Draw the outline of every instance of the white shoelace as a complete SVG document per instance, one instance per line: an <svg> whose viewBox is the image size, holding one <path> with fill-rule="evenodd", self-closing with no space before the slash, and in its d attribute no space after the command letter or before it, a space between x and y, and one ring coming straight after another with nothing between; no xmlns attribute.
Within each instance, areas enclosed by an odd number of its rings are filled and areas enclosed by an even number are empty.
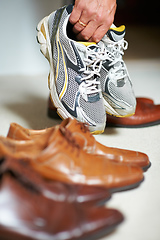
<svg viewBox="0 0 160 240"><path fill-rule="evenodd" d="M125 51L128 47L128 43L127 41L123 39L116 42L109 40L106 36L103 40L104 43L106 47L106 52L107 58L105 59L111 61L111 63L109 65L110 67L113 66L109 72L110 78L114 79L116 81L120 79L124 79L125 82L125 76L126 78L127 74L124 62L122 58L122 57L124 54L124 49Z"/></svg>
<svg viewBox="0 0 160 240"><path fill-rule="evenodd" d="M100 72L102 65L104 59L105 61L106 57L106 53L104 43L101 47L97 45L91 45L87 47L86 48L86 53L85 51L86 56L83 60L85 63L86 67L81 69L80 71L83 73L83 77L81 79L82 83L80 85L80 91L84 99L87 101L88 97L88 95L93 94L99 93L101 92L100 85L100 81L96 78L99 77L100 77Z"/></svg>

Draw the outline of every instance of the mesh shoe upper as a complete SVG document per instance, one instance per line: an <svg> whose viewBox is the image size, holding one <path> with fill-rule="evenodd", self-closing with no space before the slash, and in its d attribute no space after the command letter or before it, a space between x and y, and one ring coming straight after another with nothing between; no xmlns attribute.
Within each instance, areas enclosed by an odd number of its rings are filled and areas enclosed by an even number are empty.
<svg viewBox="0 0 160 240"><path fill-rule="evenodd" d="M52 13L49 17L48 21L50 40L52 49L54 78L54 82L51 83L51 97L56 99L55 95L57 95L56 104L54 99L52 99L54 104L57 105L56 107L61 109L60 115L64 118L69 117L73 117L82 122L87 122L90 126L90 130L94 132L102 132L105 126L106 118L105 110L103 102L99 77L100 77L100 71L102 64L102 57L101 48L97 45L93 43L86 43L78 42L68 37L68 22L69 16L72 10L72 6L70 4L68 7L64 7ZM52 92L56 87L56 92L52 93Z"/></svg>
<svg viewBox="0 0 160 240"><path fill-rule="evenodd" d="M124 40L125 30L124 26L117 28L113 25L109 30L105 36L103 37L102 41L105 45L106 51L106 58L102 65L101 74L101 78L100 78L105 107L107 113L117 116L126 116L134 114L136 106L136 101L131 81L128 73L127 68L122 58L124 53L123 51L127 49L128 43Z"/></svg>

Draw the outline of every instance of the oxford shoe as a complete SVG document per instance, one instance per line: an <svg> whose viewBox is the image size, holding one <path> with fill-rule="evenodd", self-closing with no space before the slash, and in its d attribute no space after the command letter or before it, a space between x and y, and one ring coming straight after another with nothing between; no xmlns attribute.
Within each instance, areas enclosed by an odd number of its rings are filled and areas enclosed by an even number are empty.
<svg viewBox="0 0 160 240"><path fill-rule="evenodd" d="M69 119L65 121L63 121L61 125L70 130L78 143L87 153L99 155L104 156L108 159L115 162L131 164L138 166L145 170L150 166L150 163L148 155L142 152L124 149L117 148L113 147L108 147L98 142L90 132L88 128L85 124L74 120Z"/></svg>
<svg viewBox="0 0 160 240"><path fill-rule="evenodd" d="M11 123L7 134L7 138L9 138L17 140L29 140L37 138L38 136L44 134L49 131L51 131L51 133L54 127L42 129L36 130L33 129L29 129L25 128L18 124L13 122L14 123Z"/></svg>
<svg viewBox="0 0 160 240"><path fill-rule="evenodd" d="M16 159L10 157L1 159L0 170L0 175L8 173L12 174L14 176L22 182L23 182L29 186L33 187L39 191L46 197L53 200L58 201L78 202L86 206L88 206L96 204L96 205L100 205L110 199L111 195L109 191L105 188L101 187L90 186L77 184L78 185L70 184L66 184L59 181L52 180L50 181L45 179L32 168L30 162L26 160L22 159Z"/></svg>
<svg viewBox="0 0 160 240"><path fill-rule="evenodd" d="M63 182L87 184L88 185L103 186L107 188L112 189L112 191L123 190L131 188L138 185L143 179L143 173L140 167L119 163L112 162L103 156L89 154L83 151L79 146L69 130L62 127L58 127L53 133L49 141L48 147L43 151L39 155L35 160L31 161L32 166L45 177L49 179L56 179Z"/></svg>
<svg viewBox="0 0 160 240"><path fill-rule="evenodd" d="M123 215L118 210L102 207L84 207L83 205L76 202L71 202L65 201L61 202L46 198L38 189L31 185L29 185L24 181L9 172L0 175L0 235L2 240L45 240L94 240L104 236L109 233L119 225L123 220Z"/></svg>
<svg viewBox="0 0 160 240"><path fill-rule="evenodd" d="M108 126L125 127L136 128L143 127L147 127L155 125L160 124L160 104L154 104L154 102L152 99L146 98L136 98L137 102L136 110L134 115L130 117L123 118L119 118L111 116L108 115L108 119L107 124Z"/></svg>
<svg viewBox="0 0 160 240"><path fill-rule="evenodd" d="M47 138L47 142L43 142L43 134L35 139L24 141L20 141L7 138L0 138L0 156L11 156L17 158L26 158L31 161L33 167L38 171L45 177L64 182L78 184L94 185L108 188L117 191L123 190L138 186L143 179L143 173L140 167L121 163L113 162L109 160L104 156L91 154L85 152L76 141L71 132L66 128L61 126L53 128L52 134L49 134L50 138ZM35 147L40 139L44 144L42 149ZM13 147L14 143L16 145Z"/></svg>
<svg viewBox="0 0 160 240"><path fill-rule="evenodd" d="M0 157L11 156L18 158L33 158L43 150L45 149L48 143L48 141L54 130L54 128L49 131L44 132L44 134L35 139L31 139L27 141L25 140L17 140L9 138L3 137L5 136L0 136Z"/></svg>
<svg viewBox="0 0 160 240"><path fill-rule="evenodd" d="M150 162L148 157L145 153L137 151L123 149L112 147L108 147L98 142L95 138L90 132L87 126L83 123L79 122L75 119L71 119L69 118L64 120L63 120L61 124L60 125L67 129L69 129L72 133L77 142L82 149L88 153L92 154L101 155L105 156L109 160L117 162L121 162L129 164L133 164L139 166L144 170L145 170L150 166ZM54 127L38 130L28 129L21 126L15 123L11 123L10 126L7 136L9 138L20 140L25 140L34 139L38 137L39 135L44 134L48 131L51 132Z"/></svg>

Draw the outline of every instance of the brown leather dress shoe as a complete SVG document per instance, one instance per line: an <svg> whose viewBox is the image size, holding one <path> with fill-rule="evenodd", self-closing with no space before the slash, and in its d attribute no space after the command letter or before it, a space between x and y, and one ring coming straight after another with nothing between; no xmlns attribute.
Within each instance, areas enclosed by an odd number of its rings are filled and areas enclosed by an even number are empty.
<svg viewBox="0 0 160 240"><path fill-rule="evenodd" d="M83 205L76 202L60 201L54 201L53 199L49 199L44 196L37 185L33 182L29 184L10 172L5 172L0 175L0 236L2 240L45 240L94 240L109 233L123 221L123 215L118 210L105 208L106 207L84 207Z"/></svg>
<svg viewBox="0 0 160 240"><path fill-rule="evenodd" d="M81 150L81 149L72 136L71 132L64 128L58 127L50 139L47 150L46 148L33 162L32 160L33 167L45 177L49 179L58 179L58 180L70 183L78 183L90 185L101 186L114 190L123 190L131 188L138 185L143 179L143 173L141 168L125 164L112 162L108 160L103 156L93 155L87 153Z"/></svg>
<svg viewBox="0 0 160 240"><path fill-rule="evenodd" d="M47 131L42 135L35 139L27 140L29 141L20 140L16 140L0 136L0 157L10 156L13 157L15 156L17 158L32 158L32 159L36 157L37 155L41 153L41 151L45 149L47 146L49 139L54 131L55 131L55 128L54 128L50 130L52 131Z"/></svg>
<svg viewBox="0 0 160 240"><path fill-rule="evenodd" d="M141 168L134 166L121 163L113 162L109 160L104 156L99 155L89 154L82 150L74 138L69 130L61 126L53 128L52 135L50 132L48 139L46 136L47 132L35 139L24 141L18 141L4 137L0 137L0 156L11 156L17 158L26 158L31 161L32 166L45 177L49 179L52 179L68 183L92 185L102 186L114 190L122 190L131 188L137 186L143 179L143 173ZM43 135L48 141L44 140Z"/></svg>
<svg viewBox="0 0 160 240"><path fill-rule="evenodd" d="M137 104L135 113L133 116L124 118L118 118L113 116L109 116L108 114L107 126L115 127L128 127L132 128L146 127L155 125L160 124L160 105L156 105L152 99L146 98L137 98Z"/></svg>
<svg viewBox="0 0 160 240"><path fill-rule="evenodd" d="M97 142L93 135L92 135L87 127L84 123L81 123L74 119L73 120L68 118L68 119L62 121L61 126L71 131L76 141L83 150L88 153L92 154L101 155L105 156L109 160L117 162L121 162L129 164L133 164L142 167L144 171L145 170L150 166L150 162L148 156L144 153L141 152L122 149L110 147L107 147ZM11 123L10 126L7 137L14 139L21 140L25 140L34 139L43 134L47 131L52 131L54 127L40 130L35 130L23 128L23 127L15 123Z"/></svg>
<svg viewBox="0 0 160 240"><path fill-rule="evenodd" d="M36 187L37 191L40 191L42 195L46 197L55 201L59 201L61 202L65 201L72 202L77 202L82 204L86 206L97 205L99 205L110 199L111 195L109 191L106 188L91 186L77 184L77 185L70 184L66 184L59 181L49 180L42 178L42 176L32 168L30 162L26 160L21 159L7 158L3 158L2 160L1 158L0 169L0 175L4 174L9 173L14 176L22 182L27 185L30 186L34 185Z"/></svg>

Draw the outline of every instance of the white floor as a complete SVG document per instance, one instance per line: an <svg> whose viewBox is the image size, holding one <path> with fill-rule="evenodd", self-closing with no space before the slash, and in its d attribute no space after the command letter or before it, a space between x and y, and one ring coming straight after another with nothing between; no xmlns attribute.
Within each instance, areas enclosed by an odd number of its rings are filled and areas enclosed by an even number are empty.
<svg viewBox="0 0 160 240"><path fill-rule="evenodd" d="M136 189L113 194L111 199L107 202L106 206L118 209L124 214L125 220L114 232L102 239L105 240L160 240L160 155L160 125L152 127L137 129L107 128L102 135L95 136L97 140L107 146L116 147L141 151L147 153L151 161L152 165L145 174L145 181ZM47 74L46 75L34 76L0 76L0 135L6 136L9 126L11 122L16 122L27 128L39 129L49 127L56 124L60 124L61 120L51 119L47 116L47 103L48 97ZM132 80L135 90L136 96L142 96L149 97L155 100L156 103L160 103L160 77L160 59L149 59L147 60L130 60L126 61Z"/></svg>

